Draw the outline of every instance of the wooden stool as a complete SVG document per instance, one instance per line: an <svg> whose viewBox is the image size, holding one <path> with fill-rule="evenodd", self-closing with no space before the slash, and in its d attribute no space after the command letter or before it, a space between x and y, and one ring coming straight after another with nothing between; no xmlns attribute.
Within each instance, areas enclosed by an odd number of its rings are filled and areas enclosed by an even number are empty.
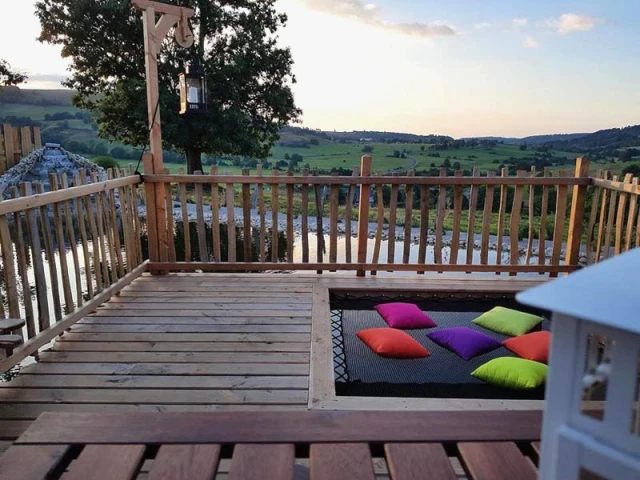
<svg viewBox="0 0 640 480"><path fill-rule="evenodd" d="M5 358L12 355L14 348L24 343L23 335L13 333L20 330L25 325L25 321L21 319L4 319L0 321L0 350L5 352L0 352L0 356L4 355Z"/></svg>

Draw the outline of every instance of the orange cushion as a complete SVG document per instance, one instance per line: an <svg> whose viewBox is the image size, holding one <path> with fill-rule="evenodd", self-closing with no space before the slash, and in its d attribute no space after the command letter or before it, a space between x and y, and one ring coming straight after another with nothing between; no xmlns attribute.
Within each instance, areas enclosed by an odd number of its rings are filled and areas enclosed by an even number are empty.
<svg viewBox="0 0 640 480"><path fill-rule="evenodd" d="M503 346L522 358L542 363L548 363L549 350L550 346L551 336L550 332L546 331L539 331L508 339L503 342Z"/></svg>
<svg viewBox="0 0 640 480"><path fill-rule="evenodd" d="M389 328L373 328L357 332L357 336L372 350L380 356L394 358L424 358L430 355L429 351L408 334L400 330Z"/></svg>

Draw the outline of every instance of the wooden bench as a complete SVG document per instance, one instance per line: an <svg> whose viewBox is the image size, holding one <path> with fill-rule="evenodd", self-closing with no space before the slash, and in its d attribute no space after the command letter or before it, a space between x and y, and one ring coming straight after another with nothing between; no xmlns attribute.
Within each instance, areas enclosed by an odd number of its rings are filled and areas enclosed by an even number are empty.
<svg viewBox="0 0 640 480"><path fill-rule="evenodd" d="M534 480L537 474L536 463L542 416L540 411L482 412L228 412L204 413L42 414L0 459L0 478L16 480L60 479L134 479L142 472L149 479L212 479L225 462L231 480L310 478L314 480L346 480L375 479L378 472L395 479L456 479L453 465L462 465L468 478L476 480Z"/></svg>

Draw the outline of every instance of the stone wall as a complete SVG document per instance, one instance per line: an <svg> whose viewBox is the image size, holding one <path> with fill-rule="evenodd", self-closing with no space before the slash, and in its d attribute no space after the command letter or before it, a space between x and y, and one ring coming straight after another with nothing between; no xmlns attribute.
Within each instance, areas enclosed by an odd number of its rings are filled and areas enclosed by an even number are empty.
<svg viewBox="0 0 640 480"><path fill-rule="evenodd" d="M62 148L56 144L46 144L45 147L34 151L22 159L20 163L10 169L0 177L0 195L7 198L10 186L18 186L22 182L42 182L46 191L50 191L49 174L54 173L59 174L66 173L70 185L73 185L73 178L79 171L85 171L89 180L92 173L96 173L100 181L106 180L107 176L105 170L82 156L74 154Z"/></svg>

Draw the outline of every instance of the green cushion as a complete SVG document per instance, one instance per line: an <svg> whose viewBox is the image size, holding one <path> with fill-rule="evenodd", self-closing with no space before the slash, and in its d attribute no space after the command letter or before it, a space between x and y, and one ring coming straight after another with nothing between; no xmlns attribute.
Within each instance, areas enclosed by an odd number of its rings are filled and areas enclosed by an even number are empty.
<svg viewBox="0 0 640 480"><path fill-rule="evenodd" d="M542 317L502 307L496 307L472 321L475 324L485 328L505 335L516 336L522 335L527 333L543 321Z"/></svg>
<svg viewBox="0 0 640 480"><path fill-rule="evenodd" d="M488 383L512 389L532 389L540 386L545 383L548 367L547 365L529 360L512 357L501 357L489 361L476 369L470 374L473 376Z"/></svg>

